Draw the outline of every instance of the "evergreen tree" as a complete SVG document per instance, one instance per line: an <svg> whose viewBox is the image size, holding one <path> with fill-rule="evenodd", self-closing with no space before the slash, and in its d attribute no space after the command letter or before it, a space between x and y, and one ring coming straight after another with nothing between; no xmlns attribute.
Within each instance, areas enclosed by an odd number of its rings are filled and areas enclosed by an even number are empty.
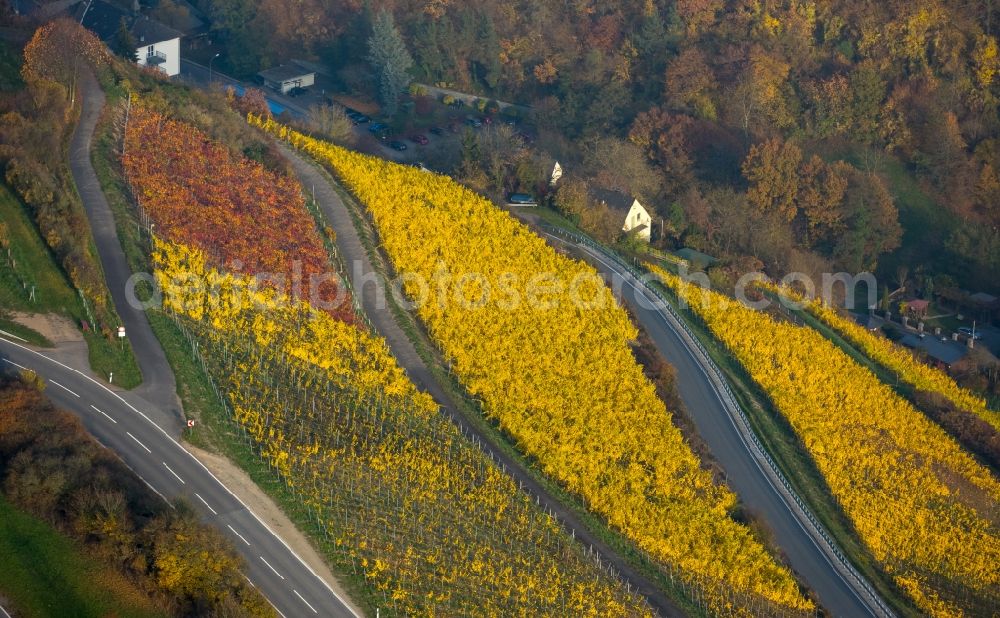
<svg viewBox="0 0 1000 618"><path fill-rule="evenodd" d="M390 116L396 113L399 97L411 81L408 71L413 65L413 61L394 22L392 14L382 9L378 14L373 25L372 34L368 42L369 53L368 60L375 70L378 78L380 95L384 113Z"/></svg>
<svg viewBox="0 0 1000 618"><path fill-rule="evenodd" d="M422 75L430 82L445 80L444 59L441 49L441 32L437 21L424 16L416 22L414 29L413 44L419 70Z"/></svg>
<svg viewBox="0 0 1000 618"><path fill-rule="evenodd" d="M485 15L481 20L478 36L478 50L476 62L479 66L479 77L491 91L495 89L501 76L502 66L500 60L500 47L499 40L492 17Z"/></svg>
<svg viewBox="0 0 1000 618"><path fill-rule="evenodd" d="M111 46L114 53L133 62L137 62L137 43L127 26L124 18L122 18L117 32Z"/></svg>

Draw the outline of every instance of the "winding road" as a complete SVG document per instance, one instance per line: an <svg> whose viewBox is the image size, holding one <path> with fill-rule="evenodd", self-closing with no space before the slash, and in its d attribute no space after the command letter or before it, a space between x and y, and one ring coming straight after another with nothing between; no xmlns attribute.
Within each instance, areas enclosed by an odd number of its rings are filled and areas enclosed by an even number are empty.
<svg viewBox="0 0 1000 618"><path fill-rule="evenodd" d="M711 361L700 353L697 345L661 299L612 256L591 246L543 232L549 242L569 245L583 252L593 266L612 279L612 286L635 311L637 317L662 355L676 370L679 394L700 435L726 473L727 483L747 506L764 519L791 566L817 595L823 607L835 616L854 618L865 616L892 616L892 612L863 579L838 557L834 548L824 537L824 533L809 517L767 462L763 451L755 445L749 426L741 421L736 402L732 399L711 367Z"/></svg>
<svg viewBox="0 0 1000 618"><path fill-rule="evenodd" d="M694 343L651 291L611 257L588 247L546 234L551 243L570 243L586 253L596 269L614 278L614 285L622 290L624 299L636 309L637 316L664 358L676 368L679 392L698 430L727 475L728 483L744 503L765 520L790 564L817 595L823 607L833 615L851 618L893 616L892 612L850 565L839 558L834 548L765 461L763 451L755 446L748 426L742 426L722 383L707 369L708 358L700 359ZM442 389L398 324L388 306L367 252L358 235L346 205L332 187L329 177L296 151L278 143L306 192L312 190L319 206L338 234L337 241L362 305L377 331L386 339L394 355L417 385L431 394L462 431L475 435L484 450L500 461L513 476L585 543L590 543L663 614L676 616L677 608L607 546L593 538L592 534L524 471L462 417L448 394Z"/></svg>
<svg viewBox="0 0 1000 618"><path fill-rule="evenodd" d="M360 614L325 581L245 503L178 442L184 423L173 371L142 310L127 303L126 285L131 273L118 239L114 219L91 162L90 145L106 97L90 71L80 71L80 87L83 103L80 121L70 145L70 167L88 217L113 302L124 323L143 377L143 385L129 392L113 390L94 378L86 367L74 367L59 351L43 352L4 334L0 334L0 371L32 370L47 382L46 392L56 405L77 414L100 443L115 452L148 486L167 500L184 496L207 523L217 526L246 560L246 578L262 592L281 616L287 618L307 616L356 617Z"/></svg>
<svg viewBox="0 0 1000 618"><path fill-rule="evenodd" d="M90 161L90 143L105 97L91 74L82 73L83 114L70 148L70 166L88 215L112 297L126 327L144 378L143 386L131 393L116 393L84 372L15 341L0 336L0 366L33 370L49 382L47 392L57 405L76 413L99 441L114 451L157 492L168 499L184 495L203 516L227 535L247 561L247 578L264 593L282 616L358 616L341 598L244 503L177 442L183 420L173 374L143 312L125 302L125 283L131 274L117 237L113 218ZM836 616L891 616L882 604L839 565L780 486L776 485L729 409L723 394L682 332L644 286L608 256L580 245L598 269L618 279L628 302L636 307L637 316L665 358L676 367L680 393L699 431L744 503L764 518L792 566L818 595L822 605ZM663 615L681 615L678 609L656 588L593 534L518 465L464 420L446 391L437 383L379 294L380 285L365 285L377 277L347 209L322 173L291 150L284 149L304 187L313 187L319 204L338 234L338 245L349 265L363 307L412 379L431 394L465 432L477 437L482 447L584 543L592 546Z"/></svg>
<svg viewBox="0 0 1000 618"><path fill-rule="evenodd" d="M79 90L82 97L82 111L70 145L69 156L70 169L88 219L100 261L115 308L124 325L143 379L142 384L133 391L158 405L152 413L159 424L173 430L173 435L179 435L183 425L182 408L176 393L175 377L158 340L155 336L142 309L127 302L126 285L132 274L118 237L113 213L102 190L91 160L91 145L96 126L106 101L105 96L92 71L84 70L80 72Z"/></svg>

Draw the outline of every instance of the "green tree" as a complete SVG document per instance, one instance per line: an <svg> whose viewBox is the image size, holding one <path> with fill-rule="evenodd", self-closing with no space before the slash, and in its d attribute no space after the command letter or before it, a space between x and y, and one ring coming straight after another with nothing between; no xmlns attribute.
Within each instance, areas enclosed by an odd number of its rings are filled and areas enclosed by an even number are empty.
<svg viewBox="0 0 1000 618"><path fill-rule="evenodd" d="M438 21L423 16L416 23L413 30L413 46L419 72L424 78L430 82L438 81L444 78L445 68L444 64L445 60L441 48L441 30Z"/></svg>
<svg viewBox="0 0 1000 618"><path fill-rule="evenodd" d="M137 62L137 51L138 45L127 26L124 18L122 18L115 36L112 42L111 48L114 53L133 62Z"/></svg>
<svg viewBox="0 0 1000 618"><path fill-rule="evenodd" d="M849 77L849 95L851 108L850 112L854 127L854 135L861 140L868 143L873 143L878 139L880 119L883 102L886 96L887 86L877 67L872 61L868 60L861 63L854 68Z"/></svg>
<svg viewBox="0 0 1000 618"><path fill-rule="evenodd" d="M500 45L493 18L486 14L482 19L479 27L476 63L479 67L478 75L489 89L495 89L501 76L502 66L500 60Z"/></svg>
<svg viewBox="0 0 1000 618"><path fill-rule="evenodd" d="M404 92L411 79L408 72L413 65L413 61L394 22L392 14L382 9L378 14L373 25L373 30L368 42L369 53L368 60L376 72L379 84L379 91L384 113L391 116L396 112L400 95Z"/></svg>

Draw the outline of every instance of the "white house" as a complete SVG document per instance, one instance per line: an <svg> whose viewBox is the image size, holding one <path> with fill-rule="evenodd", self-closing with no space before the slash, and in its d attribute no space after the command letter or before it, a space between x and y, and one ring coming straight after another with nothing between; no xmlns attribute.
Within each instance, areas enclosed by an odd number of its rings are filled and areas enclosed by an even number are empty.
<svg viewBox="0 0 1000 618"><path fill-rule="evenodd" d="M158 68L171 77L180 74L180 41L181 33L145 16L141 16L132 24L131 31L137 45L137 63L141 66L150 66Z"/></svg>
<svg viewBox="0 0 1000 618"><path fill-rule="evenodd" d="M602 189L591 189L592 197L597 201L602 203L623 216L623 222L622 231L649 242L651 237L652 218L648 212L636 198L617 191Z"/></svg>
<svg viewBox="0 0 1000 618"><path fill-rule="evenodd" d="M633 233L640 238L649 242L651 235L652 218L646 210L636 198L627 213L622 230L627 233Z"/></svg>

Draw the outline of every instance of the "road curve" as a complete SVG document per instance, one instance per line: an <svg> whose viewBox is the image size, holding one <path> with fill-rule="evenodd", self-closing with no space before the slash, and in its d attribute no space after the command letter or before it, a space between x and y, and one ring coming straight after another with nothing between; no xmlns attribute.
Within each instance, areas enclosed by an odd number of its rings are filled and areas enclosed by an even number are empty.
<svg viewBox="0 0 1000 618"><path fill-rule="evenodd" d="M612 278L612 286L635 311L637 317L664 358L675 367L679 394L699 433L726 474L728 485L739 495L742 502L766 521L778 546L783 550L791 566L818 596L823 607L835 616L854 618L865 616L892 616L891 612L880 598L872 594L837 558L808 517L777 478L747 434L752 430L741 422L724 390L706 366L711 361L701 357L694 344L660 298L611 256L592 247L543 232L547 240L579 248L599 271Z"/></svg>
<svg viewBox="0 0 1000 618"><path fill-rule="evenodd" d="M81 416L86 428L166 499L184 495L205 519L234 541L235 548L247 559L248 577L283 616L358 616L354 610L235 495L173 438L181 434L184 420L172 370L143 310L127 302L127 285L132 274L118 238L113 214L99 183L91 159L91 145L95 129L106 98L91 70L80 70L81 116L70 146L69 160L72 175L86 212L114 305L124 324L143 377L143 385L129 392L115 393L84 372L61 363L18 342L0 337L0 371L14 367L30 367L49 382L48 395L59 405Z"/></svg>
<svg viewBox="0 0 1000 618"><path fill-rule="evenodd" d="M183 413L177 396L174 374L143 310L129 303L126 286L132 274L119 241L113 214L100 185L91 160L91 145L95 129L105 103L105 96L92 72L88 69L80 71L79 91L82 98L81 115L70 145L69 156L70 169L87 216L112 300L124 326L144 382L134 391L157 404L157 421L179 434L183 425Z"/></svg>
<svg viewBox="0 0 1000 618"><path fill-rule="evenodd" d="M42 377L47 383L46 394L58 407L71 411L81 418L87 430L104 446L112 450L154 491L166 500L184 496L205 522L219 529L246 561L246 576L285 618L316 616L344 618L358 618L359 614L326 583L275 533L243 502L156 422L150 412L155 407L134 395L116 393L82 371L64 364L19 342L0 337L0 371L28 369Z"/></svg>
<svg viewBox="0 0 1000 618"><path fill-rule="evenodd" d="M392 353L414 383L432 396L445 413L465 434L474 438L481 449L497 461L510 476L518 481L524 491L533 497L585 546L590 546L639 594L643 595L660 616L684 616L683 612L660 590L638 572L584 525L574 513L567 509L516 462L494 445L491 439L465 420L450 395L442 388L396 320L385 296L386 286L382 283L359 236L347 207L333 188L329 177L304 157L281 142L277 142L305 191L314 193L318 205L337 234L337 245L345 262L356 296L375 329L386 341Z"/></svg>

